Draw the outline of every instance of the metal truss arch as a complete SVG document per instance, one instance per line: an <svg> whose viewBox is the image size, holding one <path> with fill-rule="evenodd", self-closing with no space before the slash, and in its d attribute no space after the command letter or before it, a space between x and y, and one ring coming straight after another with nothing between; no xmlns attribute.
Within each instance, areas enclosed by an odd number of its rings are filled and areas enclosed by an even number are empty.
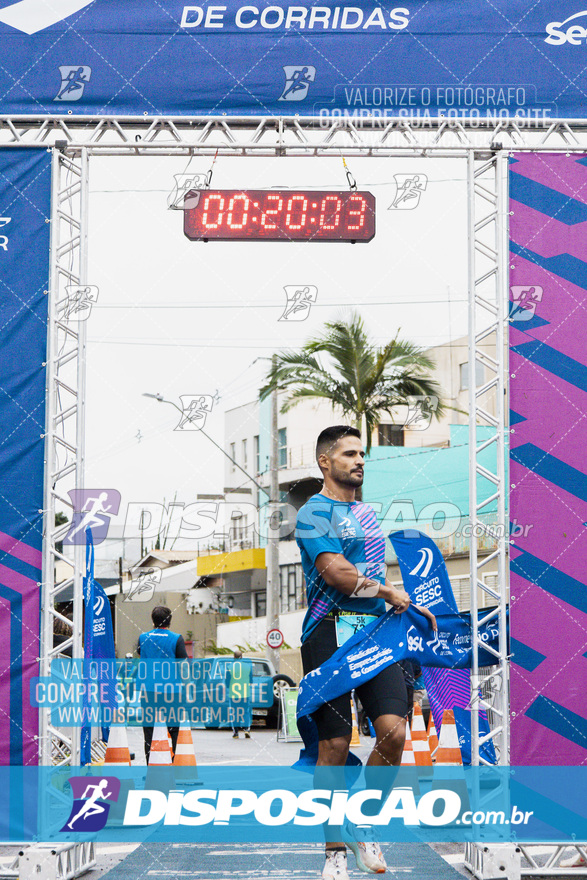
<svg viewBox="0 0 587 880"><path fill-rule="evenodd" d="M507 367L505 332L507 324L507 156L508 151L587 152L587 123L583 120L538 121L526 126L515 120L481 121L438 119L421 126L408 119L327 119L300 117L67 117L0 117L0 147L46 147L53 151L52 264L50 285L43 569L41 675L46 675L55 652L52 639L55 604L63 591L72 587L74 611L73 657L82 657L82 581L84 564L81 548L76 552L70 578L55 585L55 564L58 559L68 561L57 546L65 530L54 525L57 504L71 506L67 491L84 486L84 383L85 341L83 321L75 325L66 319L67 288L86 284L88 185L89 156L149 155L170 156L198 155L311 157L332 156L460 157L467 160L469 215L469 341L470 517L472 528L470 566L474 661L472 672L472 762L483 763L478 750L486 738L495 741L500 764L509 762L509 664L506 641L507 585L506 473L507 433L505 402ZM79 734L53 729L47 713L40 712L39 751L41 764L79 764ZM481 511L489 502L496 503L501 531L496 535L498 572L497 586L488 587L478 573L488 559L480 561L475 536L482 533ZM479 667L478 590L489 592L497 605L485 615L499 622L501 636L494 666L488 675ZM490 471L480 465L478 454L489 444L495 448L496 467ZM493 723L489 737L479 737L478 712L487 709ZM480 386L475 385L475 364L482 363L491 377ZM493 488L484 496L477 493L477 476L488 479ZM491 440L477 441L477 425L486 425L492 430ZM496 400L495 417L484 407L484 397L493 394ZM541 873L561 873L558 867Z"/></svg>

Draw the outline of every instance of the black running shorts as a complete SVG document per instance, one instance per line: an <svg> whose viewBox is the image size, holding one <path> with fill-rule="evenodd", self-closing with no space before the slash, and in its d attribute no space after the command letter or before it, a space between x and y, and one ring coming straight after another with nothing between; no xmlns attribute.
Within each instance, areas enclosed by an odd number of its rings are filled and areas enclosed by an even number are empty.
<svg viewBox="0 0 587 880"><path fill-rule="evenodd" d="M390 714L405 718L408 710L407 690L403 673L398 664L392 664L384 669L368 682L356 688L356 692L369 718L373 722L381 715ZM304 675L321 665L333 655L338 648L336 641L336 627L334 618L325 618L315 628L301 647L301 653ZM351 734L352 730L352 721L350 701L350 694L345 694L325 704L313 714L318 730L320 740L330 739Z"/></svg>

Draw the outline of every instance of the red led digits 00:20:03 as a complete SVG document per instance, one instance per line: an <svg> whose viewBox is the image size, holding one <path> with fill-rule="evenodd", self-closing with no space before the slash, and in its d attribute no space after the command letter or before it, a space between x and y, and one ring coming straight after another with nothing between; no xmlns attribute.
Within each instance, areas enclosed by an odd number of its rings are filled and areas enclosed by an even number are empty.
<svg viewBox="0 0 587 880"><path fill-rule="evenodd" d="M368 242L375 236L375 197L369 192L352 191L284 190L192 190L186 194L184 201L184 233L190 240L257 241L308 241Z"/></svg>

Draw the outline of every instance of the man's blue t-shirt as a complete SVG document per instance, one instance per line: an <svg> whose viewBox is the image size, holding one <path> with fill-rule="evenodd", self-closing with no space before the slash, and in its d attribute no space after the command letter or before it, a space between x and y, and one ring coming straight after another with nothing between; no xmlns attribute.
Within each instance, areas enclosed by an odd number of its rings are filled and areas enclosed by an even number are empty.
<svg viewBox="0 0 587 880"><path fill-rule="evenodd" d="M300 549L306 587L308 606L302 629L302 643L306 640L318 623L332 610L339 610L380 615L385 612L385 601L380 598L353 599L325 582L316 569L315 563L318 556L325 552L340 554L366 576L385 582L385 539L372 507L362 502L346 502L336 501L318 493L310 498L298 513L296 528L296 540Z"/></svg>
<svg viewBox="0 0 587 880"><path fill-rule="evenodd" d="M139 652L142 660L146 660L172 658L176 658L176 648L180 635L171 631L166 628L156 628L156 629L143 633L139 637Z"/></svg>

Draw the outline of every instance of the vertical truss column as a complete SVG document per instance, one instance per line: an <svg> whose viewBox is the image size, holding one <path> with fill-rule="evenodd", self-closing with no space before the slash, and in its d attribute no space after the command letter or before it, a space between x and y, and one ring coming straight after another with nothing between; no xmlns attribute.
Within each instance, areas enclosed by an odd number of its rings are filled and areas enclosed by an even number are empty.
<svg viewBox="0 0 587 880"><path fill-rule="evenodd" d="M480 756L480 747L489 740L493 740L500 765L509 763L509 672L507 650L507 627L508 577L507 555L509 528L506 519L506 442L505 385L506 359L505 338L507 290L507 164L503 154L472 153L468 156L469 340L469 515L471 526L470 553L470 578L473 658L471 674L471 724L473 765L489 763ZM496 652L479 639L480 624L494 622L499 627L499 646ZM481 577L480 570L494 560L497 565L497 586L489 586ZM481 522L480 515L489 505L496 505L498 522L497 530ZM479 540L483 535L491 535L498 548L480 559ZM496 604L478 621L479 594L488 594ZM485 674L479 667L479 652L481 648L494 655L494 663ZM479 735L479 711L487 709L491 727L489 734ZM481 465L480 454L487 448L495 448L494 466L487 466L487 455ZM477 365L481 365L489 377L477 386ZM491 430L478 437L478 426L487 426ZM489 403L491 395L495 398L493 408Z"/></svg>
<svg viewBox="0 0 587 880"><path fill-rule="evenodd" d="M51 267L48 312L48 327L44 502L43 576L41 600L41 639L40 676L49 675L52 658L71 645L73 658L82 658L82 579L85 568L84 547L75 546L73 559L64 555L61 544L71 524L55 526L55 516L58 506L67 510L71 519L74 507L67 491L84 485L85 322L73 320L74 289L86 283L88 186L88 156L85 148L77 161L57 146L53 150L51 228ZM66 731L52 726L48 709L40 709L39 758L41 764L79 764L80 729L75 727ZM53 648L53 628L56 617L70 623L56 611L55 605L73 591L73 635L57 648ZM71 574L56 585L55 569L57 561L66 562Z"/></svg>

